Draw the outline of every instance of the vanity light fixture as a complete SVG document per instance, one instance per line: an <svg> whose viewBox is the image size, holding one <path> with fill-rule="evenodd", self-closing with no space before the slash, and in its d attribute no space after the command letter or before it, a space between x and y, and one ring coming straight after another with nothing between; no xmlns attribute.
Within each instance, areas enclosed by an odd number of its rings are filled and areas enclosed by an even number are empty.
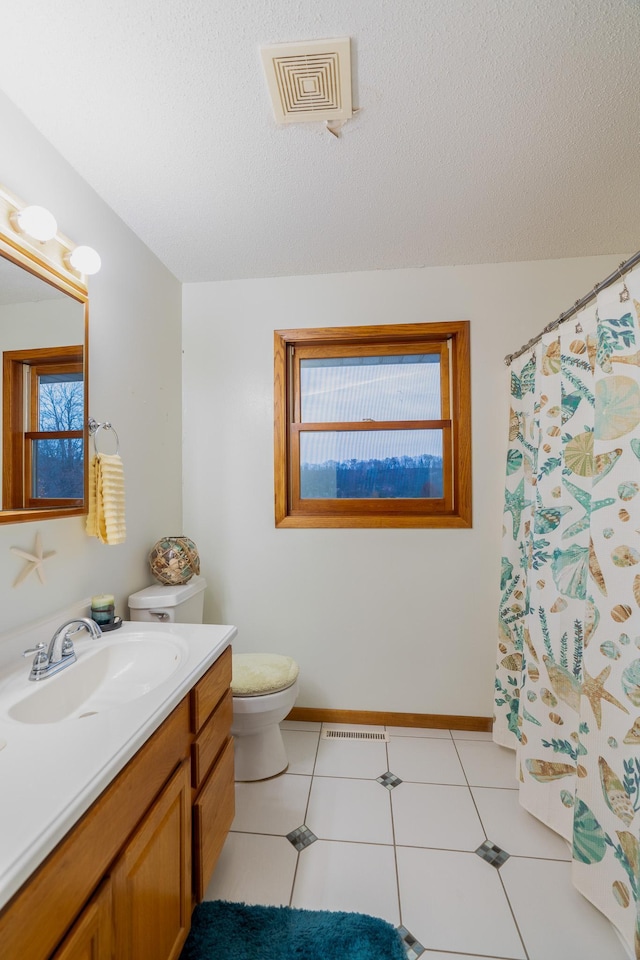
<svg viewBox="0 0 640 960"><path fill-rule="evenodd" d="M101 259L98 253L91 246L81 245L74 248L67 256L68 261L70 266L77 271L88 276L97 273L101 267Z"/></svg>
<svg viewBox="0 0 640 960"><path fill-rule="evenodd" d="M66 282L86 294L86 278L98 272L101 266L101 258L93 248L85 245L75 245L73 241L59 232L55 217L44 207L26 204L0 183L0 253L12 259L16 247L40 266L50 267Z"/></svg>
<svg viewBox="0 0 640 960"><path fill-rule="evenodd" d="M57 223L54 216L45 208L37 205L29 205L18 211L12 217L12 223L20 233L26 234L32 238L41 242L52 240L57 234Z"/></svg>

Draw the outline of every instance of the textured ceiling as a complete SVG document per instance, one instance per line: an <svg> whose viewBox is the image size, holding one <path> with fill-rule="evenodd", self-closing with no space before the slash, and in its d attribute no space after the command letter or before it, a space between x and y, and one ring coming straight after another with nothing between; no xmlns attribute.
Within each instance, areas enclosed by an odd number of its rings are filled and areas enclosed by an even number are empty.
<svg viewBox="0 0 640 960"><path fill-rule="evenodd" d="M640 217L640 10L637 0L509 0L234 0L10 0L3 4L0 87L181 281L194 281L591 255L638 248ZM335 140L321 124L275 125L258 52L260 44L339 36L352 37L354 105L362 109Z"/></svg>

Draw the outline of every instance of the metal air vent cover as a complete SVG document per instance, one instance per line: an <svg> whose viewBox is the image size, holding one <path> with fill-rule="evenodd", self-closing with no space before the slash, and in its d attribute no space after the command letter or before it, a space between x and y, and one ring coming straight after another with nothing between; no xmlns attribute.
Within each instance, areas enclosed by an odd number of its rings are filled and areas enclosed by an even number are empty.
<svg viewBox="0 0 640 960"><path fill-rule="evenodd" d="M336 120L345 120L352 117L350 38L341 38L265 46L261 48L261 55L274 111L276 122L283 123Z"/></svg>

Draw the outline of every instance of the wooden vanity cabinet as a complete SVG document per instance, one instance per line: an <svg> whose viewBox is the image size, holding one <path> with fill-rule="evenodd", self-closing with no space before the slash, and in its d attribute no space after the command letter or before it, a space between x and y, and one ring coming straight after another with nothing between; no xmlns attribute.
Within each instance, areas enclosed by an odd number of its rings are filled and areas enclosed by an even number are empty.
<svg viewBox="0 0 640 960"><path fill-rule="evenodd" d="M230 736L231 714L231 652L229 647L152 735L0 913L0 956L19 960L177 960L188 933L194 898L201 899L233 818L233 745Z"/></svg>
<svg viewBox="0 0 640 960"><path fill-rule="evenodd" d="M233 709L231 682L231 649L227 648L216 663L192 690L192 729L194 740L191 748L193 795L193 892L196 903L202 900L234 817L235 809L233 742L230 733Z"/></svg>
<svg viewBox="0 0 640 960"><path fill-rule="evenodd" d="M224 748L218 762L205 782L193 805L194 857L194 896L197 902L202 900L234 817L234 769L233 742L230 738Z"/></svg>
<svg viewBox="0 0 640 960"><path fill-rule="evenodd" d="M55 953L52 960L112 960L113 953L112 942L112 918L111 899L112 895L111 880L107 879L85 908L60 947Z"/></svg>
<svg viewBox="0 0 640 960"><path fill-rule="evenodd" d="M190 763L187 759L178 769L151 808L118 860L111 874L113 893L113 921L115 936L115 957L119 960L177 960L189 930L192 906L191 885L191 804Z"/></svg>

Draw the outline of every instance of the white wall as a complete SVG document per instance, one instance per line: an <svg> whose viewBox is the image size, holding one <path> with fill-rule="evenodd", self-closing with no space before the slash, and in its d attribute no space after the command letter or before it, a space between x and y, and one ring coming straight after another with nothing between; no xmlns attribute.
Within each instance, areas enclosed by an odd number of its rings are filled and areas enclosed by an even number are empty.
<svg viewBox="0 0 640 960"><path fill-rule="evenodd" d="M508 370L501 361L615 268L622 255L583 259L192 284L183 287L184 479L184 531L198 543L209 588L205 610L207 620L234 623L240 628L235 650L281 652L293 656L301 665L301 692L297 705L345 709L491 716L501 539L503 475L508 409ZM273 508L273 329L318 326L471 320L474 524L471 530L275 529Z"/></svg>
<svg viewBox="0 0 640 960"><path fill-rule="evenodd" d="M150 582L145 553L160 535L185 532L197 541L208 581L207 619L239 625L237 649L283 651L296 657L302 668L301 706L491 715L491 709L507 404L504 353L523 342L617 265L622 256L562 261L396 271L189 285L184 290L184 525L181 521L181 452L180 287L176 280L0 93L0 181L26 201L49 206L66 235L99 249L104 269L90 281L90 413L99 420L110 419L118 430L126 472L128 538L125 544L110 548L86 537L82 518L0 526L0 625L3 630L47 614L95 592L114 592L122 614L128 593ZM286 327L451 320L471 319L473 420L474 527L470 530L275 530L273 518L273 329ZM47 582L43 587L33 575L15 590L11 585L23 564L8 548L31 548L39 530L45 549L58 552L46 565Z"/></svg>
<svg viewBox="0 0 640 960"><path fill-rule="evenodd" d="M0 350L23 350L47 346L82 345L84 340L84 314L83 305L70 298L64 298L0 305Z"/></svg>
<svg viewBox="0 0 640 960"><path fill-rule="evenodd" d="M146 562L147 551L161 535L181 531L181 386L180 335L181 285L0 92L0 182L26 202L43 204L56 215L60 231L79 243L88 243L99 251L103 264L101 272L90 279L89 413L100 421L110 419L118 431L125 470L127 502L127 542L117 546L105 546L84 534L84 517L17 524L0 524L0 631L56 611L80 598L103 592L115 593L118 612L125 615L128 593L152 582ZM58 555L45 563L46 584L42 586L33 574L17 588L11 587L24 562L8 551L12 545L30 551L39 530L45 551L56 550Z"/></svg>

